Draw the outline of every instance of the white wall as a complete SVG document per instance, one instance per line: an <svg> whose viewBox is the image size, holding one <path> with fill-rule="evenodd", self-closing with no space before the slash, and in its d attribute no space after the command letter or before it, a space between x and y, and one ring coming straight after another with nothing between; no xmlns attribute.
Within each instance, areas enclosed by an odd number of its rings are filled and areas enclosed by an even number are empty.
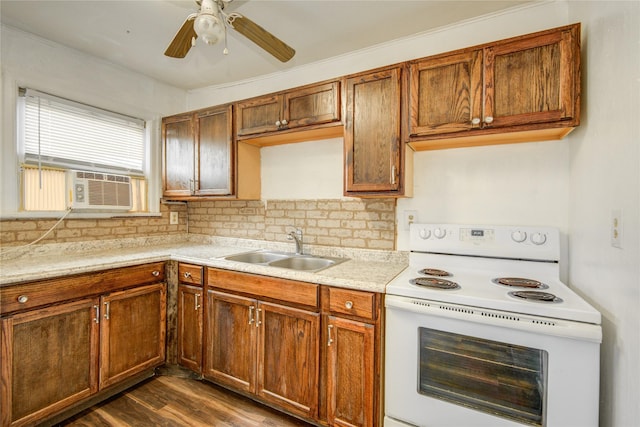
<svg viewBox="0 0 640 427"><path fill-rule="evenodd" d="M603 313L603 329L601 391L604 396L601 406L601 426L625 427L640 426L640 164L640 2L587 2L570 2L570 19L583 22L583 39L583 123L570 137L570 202L569 209L570 283ZM610 237L611 212L615 209L622 210L622 249L612 247Z"/></svg>
<svg viewBox="0 0 640 427"><path fill-rule="evenodd" d="M190 92L187 98L189 110L240 99L398 62L576 22L583 22L583 104L582 125L561 141L420 152L415 155L414 198L398 200L398 214L405 210L418 210L420 221L473 222L556 226L560 229L565 243L563 262L564 277L574 289L602 311L604 336L601 365L601 427L635 427L639 425L640 342L640 269L639 240L640 157L638 153L640 117L638 1L553 1L456 25L279 74L226 87L209 87ZM329 174L341 171L342 146L331 140L262 149L263 198L289 198L342 197L342 181L334 178L322 179L318 171L327 170ZM623 249L610 247L609 227L612 208L623 210ZM406 232L399 227L397 241L399 249L407 249Z"/></svg>
<svg viewBox="0 0 640 427"><path fill-rule="evenodd" d="M15 107L18 86L28 87L109 110L148 120L150 125L150 145L155 182L159 182L161 157L160 134L160 121L161 117L186 110L186 92L159 82L145 76L47 40L3 25L1 29L1 109L2 128L0 132L2 156L0 163L1 178L0 189L0 212L12 213L17 211L18 175L15 144ZM160 186L156 185L150 191L151 209L158 204Z"/></svg>

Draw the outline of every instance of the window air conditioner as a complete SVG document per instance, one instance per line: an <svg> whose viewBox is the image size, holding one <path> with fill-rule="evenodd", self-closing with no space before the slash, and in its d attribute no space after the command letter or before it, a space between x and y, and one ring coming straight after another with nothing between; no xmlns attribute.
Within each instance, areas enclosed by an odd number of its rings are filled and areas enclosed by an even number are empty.
<svg viewBox="0 0 640 427"><path fill-rule="evenodd" d="M127 176L104 173L72 170L67 172L67 181L68 207L75 209L125 210L130 210L132 206L131 179Z"/></svg>

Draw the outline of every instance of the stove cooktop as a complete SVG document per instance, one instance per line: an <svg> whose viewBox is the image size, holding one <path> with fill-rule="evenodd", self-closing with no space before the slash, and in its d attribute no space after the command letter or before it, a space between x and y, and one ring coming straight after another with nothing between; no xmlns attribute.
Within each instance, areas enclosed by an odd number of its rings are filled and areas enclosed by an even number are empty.
<svg viewBox="0 0 640 427"><path fill-rule="evenodd" d="M601 314L559 279L559 235L557 230L549 228L431 224L411 224L410 239L411 250L409 267L388 284L386 290L388 294L494 310L596 324L601 324ZM451 282L458 286L425 286L422 278L430 278L435 280ZM500 284L498 279L503 279L507 284Z"/></svg>

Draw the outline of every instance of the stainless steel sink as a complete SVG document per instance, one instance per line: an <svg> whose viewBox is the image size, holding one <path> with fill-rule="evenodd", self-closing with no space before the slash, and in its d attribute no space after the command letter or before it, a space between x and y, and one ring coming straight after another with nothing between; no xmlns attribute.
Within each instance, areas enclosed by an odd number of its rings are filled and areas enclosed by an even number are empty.
<svg viewBox="0 0 640 427"><path fill-rule="evenodd" d="M335 265L336 261L332 259L299 255L275 261L269 263L270 266L275 267L283 268L306 271L316 271Z"/></svg>
<svg viewBox="0 0 640 427"><path fill-rule="evenodd" d="M248 263L257 264L265 264L274 261L288 258L290 255L285 253L267 252L249 252L225 257L226 260Z"/></svg>
<svg viewBox="0 0 640 427"><path fill-rule="evenodd" d="M247 263L263 265L280 268L302 271L315 272L332 266L348 260L344 258L323 257L308 255L301 255L289 253L264 251L256 251L227 256L223 258L226 260Z"/></svg>

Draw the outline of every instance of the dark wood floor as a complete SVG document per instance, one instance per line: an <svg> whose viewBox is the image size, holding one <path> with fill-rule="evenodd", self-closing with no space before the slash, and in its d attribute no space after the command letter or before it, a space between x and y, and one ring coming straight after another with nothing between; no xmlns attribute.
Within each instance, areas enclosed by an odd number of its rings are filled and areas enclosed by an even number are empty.
<svg viewBox="0 0 640 427"><path fill-rule="evenodd" d="M120 427L167 426L199 426L232 427L257 426L286 427L307 427L311 425L258 404L249 399L203 381L174 376L156 376L114 397L79 414L59 425L67 427L80 427L89 426L93 427L110 426Z"/></svg>

